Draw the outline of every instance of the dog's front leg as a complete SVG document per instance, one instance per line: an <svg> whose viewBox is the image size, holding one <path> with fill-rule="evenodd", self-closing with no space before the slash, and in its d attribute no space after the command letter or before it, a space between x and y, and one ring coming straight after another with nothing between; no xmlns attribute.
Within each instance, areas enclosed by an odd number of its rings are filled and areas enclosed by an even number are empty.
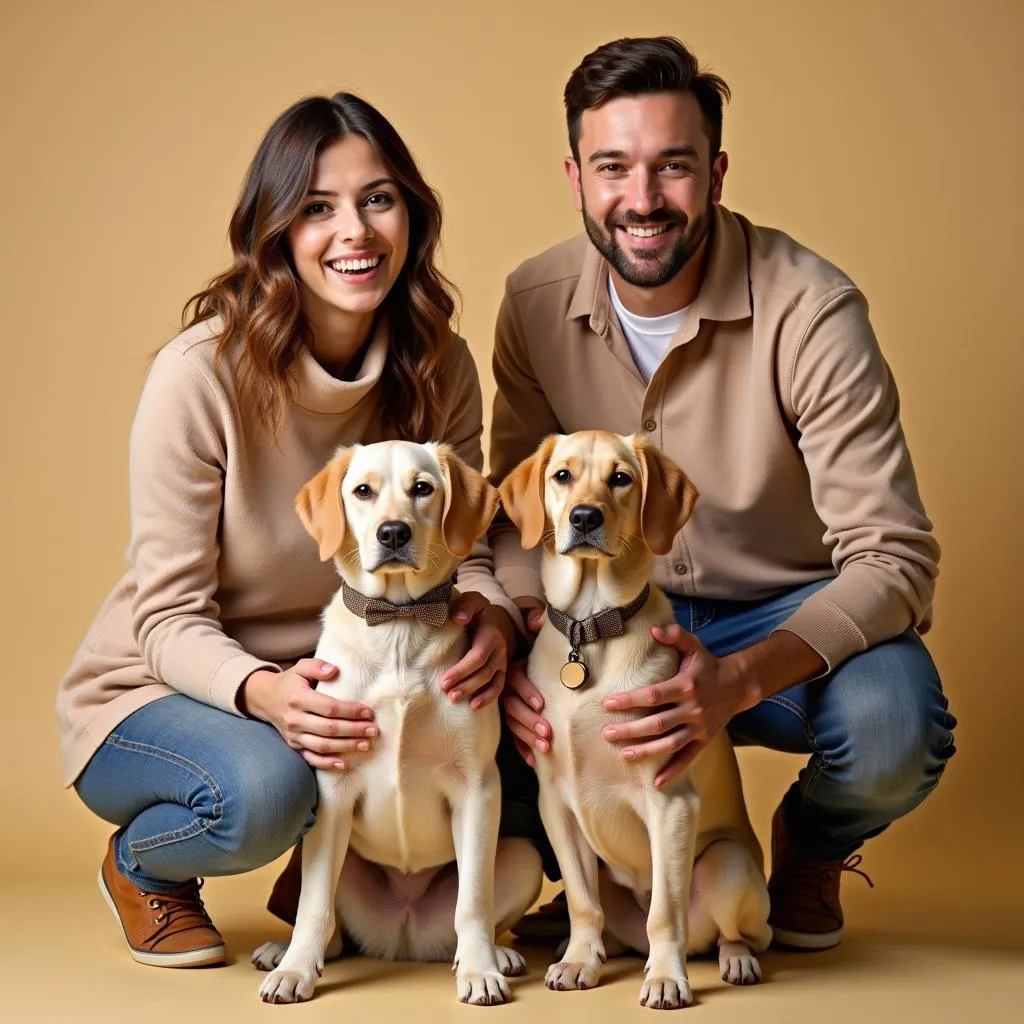
<svg viewBox="0 0 1024 1024"><path fill-rule="evenodd" d="M652 890L647 926L650 953L645 969L646 976L640 995L641 1005L659 1009L685 1007L693 1001L685 963L688 939L688 909L699 815L699 798L689 781L676 783L673 793L664 793L650 787L647 797L647 823L652 853Z"/></svg>
<svg viewBox="0 0 1024 1024"><path fill-rule="evenodd" d="M314 824L303 840L301 887L295 925L288 948L278 967L267 976L259 990L263 1001L273 1003L291 1003L309 1000L323 971L325 950L335 930L335 893L348 848L356 793L351 781L318 769L319 804Z"/></svg>
<svg viewBox="0 0 1024 1024"><path fill-rule="evenodd" d="M457 993L460 1001L480 1005L496 1005L510 1001L510 990L498 964L494 940L494 873L500 813L500 784L496 766L492 761L479 778L470 777L449 793L452 804L452 830L458 870L458 888L454 921L457 943L453 967L456 973Z"/></svg>
<svg viewBox="0 0 1024 1024"><path fill-rule="evenodd" d="M553 781L549 784L541 782L539 801L542 820L561 871L570 921L570 936L562 958L547 969L545 983L549 989L562 991L592 988L598 984L602 962L607 958L602 937L604 917L599 898L598 859L585 837L572 811L564 804Z"/></svg>

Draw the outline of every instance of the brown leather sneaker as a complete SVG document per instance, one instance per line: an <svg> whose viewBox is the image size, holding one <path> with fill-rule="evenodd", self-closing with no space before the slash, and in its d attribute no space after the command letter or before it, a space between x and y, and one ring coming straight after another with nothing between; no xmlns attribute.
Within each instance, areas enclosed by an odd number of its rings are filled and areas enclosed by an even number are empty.
<svg viewBox="0 0 1024 1024"><path fill-rule="evenodd" d="M873 888L870 878L858 868L862 858L857 854L842 862L825 862L812 859L791 844L780 806L772 818L772 871L768 883L770 902L769 920L776 944L797 950L818 951L831 948L839 944L843 936L844 920L839 895L841 875L846 870L863 876Z"/></svg>
<svg viewBox="0 0 1024 1024"><path fill-rule="evenodd" d="M107 852L100 869L98 882L102 893L121 926L131 955L136 961L145 965L177 968L205 966L224 963L226 955L223 939L209 918L199 893L202 882L194 880L181 885L170 892L149 892L143 890L117 870L114 848L116 832L108 844Z"/></svg>
<svg viewBox="0 0 1024 1024"><path fill-rule="evenodd" d="M540 942L554 942L569 936L570 926L566 897L564 891L557 894L552 901L542 905L533 913L526 915L510 929L513 934L522 939Z"/></svg>
<svg viewBox="0 0 1024 1024"><path fill-rule="evenodd" d="M302 839L293 848L288 862L275 882L267 904L267 910L272 914L288 924L294 927L301 888L302 866Z"/></svg>

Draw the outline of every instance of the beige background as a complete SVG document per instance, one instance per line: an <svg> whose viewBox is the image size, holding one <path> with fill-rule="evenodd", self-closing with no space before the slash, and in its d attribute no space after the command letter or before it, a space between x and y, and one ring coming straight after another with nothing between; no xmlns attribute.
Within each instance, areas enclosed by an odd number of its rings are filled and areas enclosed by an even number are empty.
<svg viewBox="0 0 1024 1024"><path fill-rule="evenodd" d="M0 910L51 934L73 921L79 941L139 986L91 885L108 830L60 788L52 704L57 683L105 593L121 573L127 536L126 444L147 356L175 332L182 302L226 263L226 224L248 161L272 117L303 94L349 88L365 95L391 118L446 201L446 267L465 294L462 328L477 356L489 405L491 333L505 274L519 261L579 229L560 166L566 145L560 96L566 76L588 49L622 35L677 33L734 88L723 138L731 159L724 201L759 222L781 227L845 269L868 295L877 332L900 385L904 418L925 499L944 550L934 630L927 638L958 716L958 753L935 797L865 851L875 891L851 877L844 891L862 952L873 947L864 936L912 936L923 959L938 965L936 949L1020 950L1022 810L1019 738L1024 716L1024 678L1017 638L1022 569L1021 253L1024 207L1020 198L1023 5L1019 0L812 0L614 3L609 0L524 0L517 4L426 2L35 2L5 1L0 12L2 255L2 619L7 725L0 753L5 841L0 856L11 899L0 893ZM782 754L742 753L753 817L760 833L799 762ZM247 940L266 924L258 905L273 872L211 884ZM853 959L843 975L864 1000L872 990ZM21 930L18 948L27 957L36 949ZM917 980L937 999L945 986Z"/></svg>

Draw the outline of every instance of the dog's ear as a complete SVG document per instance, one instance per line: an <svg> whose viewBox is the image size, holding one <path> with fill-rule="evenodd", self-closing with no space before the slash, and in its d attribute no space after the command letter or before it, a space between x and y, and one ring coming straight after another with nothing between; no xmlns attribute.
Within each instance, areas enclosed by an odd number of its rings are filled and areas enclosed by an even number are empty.
<svg viewBox="0 0 1024 1024"><path fill-rule="evenodd" d="M304 486L296 498L295 508L306 530L318 543L320 560L326 562L333 558L342 545L346 526L341 486L351 461L353 448L340 448L326 467Z"/></svg>
<svg viewBox="0 0 1024 1024"><path fill-rule="evenodd" d="M525 549L535 548L542 540L546 523L546 511L544 497L545 473L557 440L556 434L544 439L535 453L524 460L509 473L498 487L502 504L509 518L520 532L521 546Z"/></svg>
<svg viewBox="0 0 1024 1024"><path fill-rule="evenodd" d="M445 479L446 489L441 530L445 547L452 554L461 558L469 553L477 539L485 533L497 510L499 498L497 490L478 472L470 467L447 446L438 446L438 456Z"/></svg>
<svg viewBox="0 0 1024 1024"><path fill-rule="evenodd" d="M697 490L677 465L657 448L640 439L634 439L634 449L638 457L642 472L642 497L641 528L644 541L652 552L658 555L667 554L671 549L677 534L689 518L699 494Z"/></svg>

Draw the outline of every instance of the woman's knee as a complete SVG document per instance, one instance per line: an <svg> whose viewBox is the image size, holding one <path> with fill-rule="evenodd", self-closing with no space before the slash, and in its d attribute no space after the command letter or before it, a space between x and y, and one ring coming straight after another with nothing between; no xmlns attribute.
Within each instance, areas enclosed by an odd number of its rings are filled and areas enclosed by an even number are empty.
<svg viewBox="0 0 1024 1024"><path fill-rule="evenodd" d="M212 836L233 848L240 870L256 868L277 858L297 842L313 823L317 801L316 777L313 769L275 733L254 745L244 757L235 759L217 780L221 795L221 808L212 826Z"/></svg>

